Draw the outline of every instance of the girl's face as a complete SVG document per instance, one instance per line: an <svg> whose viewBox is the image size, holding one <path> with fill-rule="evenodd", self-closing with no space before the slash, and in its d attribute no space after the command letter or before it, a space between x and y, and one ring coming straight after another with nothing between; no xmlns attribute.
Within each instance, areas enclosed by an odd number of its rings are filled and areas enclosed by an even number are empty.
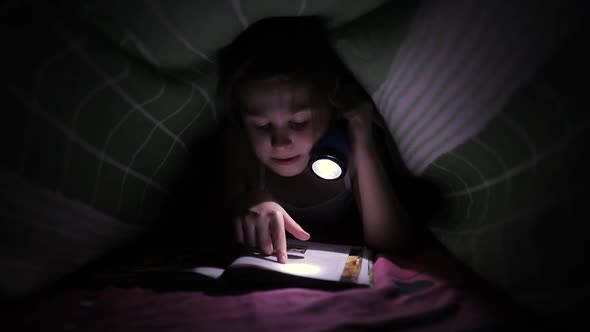
<svg viewBox="0 0 590 332"><path fill-rule="evenodd" d="M249 140L258 159L265 165L281 176L294 176L304 171L308 165L311 149L327 129L329 121L328 112L318 109L317 103L313 103L311 87L307 84L294 82L283 77L272 78L272 79L248 82L240 89L240 100L242 107L242 117Z"/></svg>

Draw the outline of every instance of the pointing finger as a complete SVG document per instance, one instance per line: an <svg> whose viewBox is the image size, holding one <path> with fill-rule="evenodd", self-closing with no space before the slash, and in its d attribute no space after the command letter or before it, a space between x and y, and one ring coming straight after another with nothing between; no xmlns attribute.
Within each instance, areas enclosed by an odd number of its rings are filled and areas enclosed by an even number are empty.
<svg viewBox="0 0 590 332"><path fill-rule="evenodd" d="M271 217L270 224L270 228L272 237L272 241L275 249L276 249L277 259L279 263L287 263L287 255L286 248L287 250L286 241L286 237L284 223L284 214L279 212L275 212Z"/></svg>
<svg viewBox="0 0 590 332"><path fill-rule="evenodd" d="M310 234L307 232L286 213L284 213L284 226L286 231L287 231L295 237L300 240L307 240L310 238Z"/></svg>

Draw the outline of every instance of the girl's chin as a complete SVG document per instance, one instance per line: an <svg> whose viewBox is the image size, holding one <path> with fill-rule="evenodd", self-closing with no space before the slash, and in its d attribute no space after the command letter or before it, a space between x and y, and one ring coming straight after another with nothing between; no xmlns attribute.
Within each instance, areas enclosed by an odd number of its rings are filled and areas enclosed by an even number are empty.
<svg viewBox="0 0 590 332"><path fill-rule="evenodd" d="M305 169L305 167L301 168L302 167L288 167L290 168L284 167L278 167L274 166L276 167L272 167L273 171L279 175L282 176L286 177L290 177L298 175L302 173Z"/></svg>
<svg viewBox="0 0 590 332"><path fill-rule="evenodd" d="M304 172L307 164L305 160L301 160L295 164L287 165L283 165L272 163L268 166L277 174L284 177L290 177L298 175Z"/></svg>

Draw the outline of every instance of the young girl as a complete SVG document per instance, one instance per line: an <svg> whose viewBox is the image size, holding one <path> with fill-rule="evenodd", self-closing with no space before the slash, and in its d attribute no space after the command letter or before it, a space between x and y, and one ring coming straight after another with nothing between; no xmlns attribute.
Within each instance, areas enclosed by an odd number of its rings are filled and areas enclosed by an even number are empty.
<svg viewBox="0 0 590 332"><path fill-rule="evenodd" d="M322 19L315 17L276 17L261 20L250 26L230 44L221 50L218 57L219 73L218 92L222 105L230 116L228 130L223 132L227 140L223 155L224 203L231 211L237 242L258 248L269 255L276 251L278 262L287 262L286 238L291 235L300 240L306 240L313 236L314 241L351 243L360 241L377 250L390 252L401 248L408 238L408 222L384 166L384 143L375 132L383 128L375 125L381 120L369 97L331 48L328 31ZM321 179L309 170L310 153L315 145L338 118L346 121L350 146L349 164L344 178L330 181Z"/></svg>

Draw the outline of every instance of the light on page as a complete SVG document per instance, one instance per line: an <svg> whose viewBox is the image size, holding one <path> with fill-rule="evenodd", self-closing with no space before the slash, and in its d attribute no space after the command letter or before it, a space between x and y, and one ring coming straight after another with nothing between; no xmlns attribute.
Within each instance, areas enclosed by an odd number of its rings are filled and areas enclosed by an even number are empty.
<svg viewBox="0 0 590 332"><path fill-rule="evenodd" d="M287 273L292 273L300 275L313 275L319 273L321 269L320 268L319 266L308 264L294 263L292 264L281 264L279 267L280 270Z"/></svg>

